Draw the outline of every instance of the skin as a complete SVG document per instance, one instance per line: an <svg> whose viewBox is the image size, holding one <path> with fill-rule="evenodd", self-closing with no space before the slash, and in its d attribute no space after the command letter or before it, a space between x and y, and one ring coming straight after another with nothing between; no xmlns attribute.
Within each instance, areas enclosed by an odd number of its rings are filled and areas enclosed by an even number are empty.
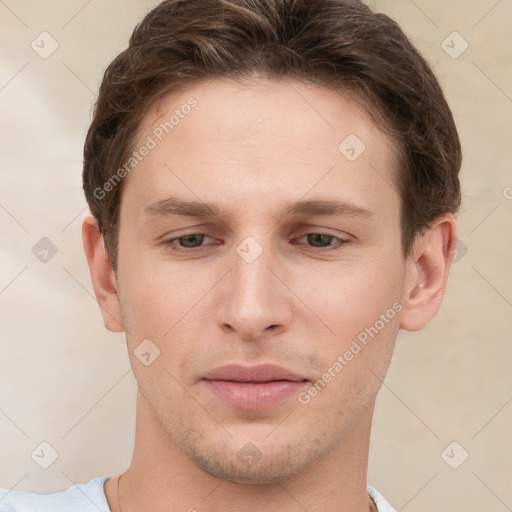
<svg viewBox="0 0 512 512"><path fill-rule="evenodd" d="M409 258L402 256L400 230L400 199L393 184L396 171L394 142L376 127L367 112L350 98L303 83L258 79L242 84L217 79L165 97L153 106L143 120L136 147L140 147L159 123L193 96L199 103L129 174L121 203L117 281L93 216L83 222L83 242L94 288L107 330L125 332L129 356L138 385L135 447L131 464L119 483L122 511L239 511L370 511L366 482L369 439L375 399L390 362L398 329L420 330L436 315L445 289L456 233L454 216L445 214L416 240ZM281 365L308 380L305 391L331 367L331 381L305 405L294 394L269 408L243 411L218 400L201 379L207 371L228 363ZM144 213L148 205L173 195L184 200L219 203L219 217L153 216ZM304 200L340 200L366 210L369 214L288 215L286 204ZM333 363L348 350L358 334L374 324L395 302L402 308L339 372L332 372ZM349 161L337 147L351 132L364 142L366 149L355 161ZM146 367L133 352L148 337L160 349L160 356ZM264 251L249 264L235 250L250 235ZM111 511L118 512L117 477L107 480L105 490ZM247 442L259 459L250 466L236 455ZM206 234L205 238L175 240L173 247L189 253L174 252L162 241L194 234ZM321 232L334 238L304 236Z"/></svg>

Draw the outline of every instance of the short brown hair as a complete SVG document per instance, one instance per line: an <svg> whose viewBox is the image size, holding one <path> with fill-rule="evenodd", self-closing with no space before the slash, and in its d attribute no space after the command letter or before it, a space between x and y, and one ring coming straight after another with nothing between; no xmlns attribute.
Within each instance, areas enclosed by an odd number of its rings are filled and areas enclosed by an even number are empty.
<svg viewBox="0 0 512 512"><path fill-rule="evenodd" d="M131 154L144 115L157 98L199 82L219 77L237 80L257 75L272 78L294 79L354 96L397 145L399 166L394 180L401 197L401 229L403 255L408 256L416 235L445 212L456 213L461 203L459 172L462 157L459 138L451 112L433 71L395 21L384 14L372 12L368 6L357 0L166 0L155 7L134 30L127 49L118 55L105 71L84 149L83 187L91 212L97 220L113 269L117 270L120 199L125 178L114 186L104 187Z"/></svg>

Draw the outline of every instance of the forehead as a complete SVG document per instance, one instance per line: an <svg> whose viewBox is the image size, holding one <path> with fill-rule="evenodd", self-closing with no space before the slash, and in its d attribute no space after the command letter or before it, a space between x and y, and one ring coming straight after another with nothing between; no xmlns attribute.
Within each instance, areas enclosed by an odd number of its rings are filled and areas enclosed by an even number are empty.
<svg viewBox="0 0 512 512"><path fill-rule="evenodd" d="M160 125L171 122L162 135L179 132L184 136L191 133L190 123L181 122L189 116L207 123L193 126L194 133L198 138L202 133L204 127L210 138L233 141L241 138L245 135L257 133L262 136L295 135L296 142L304 142L302 133L306 127L312 137L316 135L321 136L328 132L342 132L350 124L351 129L362 138L376 126L369 113L374 109L353 92L335 91L314 85L287 79L254 78L243 78L236 81L225 78L219 78L204 82L197 83L191 87L161 96L157 101L153 102L140 124L139 132L145 134L159 130ZM379 131L380 136L393 146L395 142ZM215 133L212 133L212 125L215 125ZM342 134L337 133L334 140ZM194 107L188 108L191 103Z"/></svg>
<svg viewBox="0 0 512 512"><path fill-rule="evenodd" d="M153 104L141 122L138 138L134 146L136 151L146 145L151 147L127 178L134 183L128 187L128 192L141 206L165 197L164 189L180 189L190 199L205 199L210 194L219 197L223 190L236 191L239 197L268 198L269 193L297 199L309 190L332 191L337 186L343 194L343 185L353 195L357 188L363 201L365 194L380 194L382 201L391 191L395 196L396 148L394 141L377 127L365 108L348 96L315 86L293 81L261 79L240 83L222 79L216 79L164 96ZM383 187L391 188L383 194L378 191Z"/></svg>

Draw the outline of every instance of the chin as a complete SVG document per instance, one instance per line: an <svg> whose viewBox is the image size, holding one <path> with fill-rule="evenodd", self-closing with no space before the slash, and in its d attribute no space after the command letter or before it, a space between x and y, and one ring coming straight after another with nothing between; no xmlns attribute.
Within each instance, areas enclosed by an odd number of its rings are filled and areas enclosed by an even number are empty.
<svg viewBox="0 0 512 512"><path fill-rule="evenodd" d="M302 444L265 447L260 451L254 444L248 442L236 451L232 445L218 450L212 449L211 445L207 446L201 444L192 446L183 447L191 459L199 468L217 479L242 484L275 484L290 479L306 470L311 465L322 456L321 450L315 452L307 441Z"/></svg>
<svg viewBox="0 0 512 512"><path fill-rule="evenodd" d="M230 463L225 460L215 460L196 457L194 461L198 467L212 476L218 479L239 484L275 484L290 479L300 472L300 468L287 466L286 468L282 464L270 463L263 464L261 461L251 468L236 464Z"/></svg>

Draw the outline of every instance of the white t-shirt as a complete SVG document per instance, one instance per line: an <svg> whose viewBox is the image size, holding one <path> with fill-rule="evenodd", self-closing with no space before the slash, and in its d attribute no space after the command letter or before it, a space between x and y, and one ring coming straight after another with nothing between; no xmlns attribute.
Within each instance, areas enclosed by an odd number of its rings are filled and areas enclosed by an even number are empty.
<svg viewBox="0 0 512 512"><path fill-rule="evenodd" d="M76 484L63 491L46 494L41 494L5 489L0 489L0 512L111 512L104 491L104 484L108 477L99 477L82 484ZM368 492L376 504L379 512L396 512L375 488L367 485Z"/></svg>

